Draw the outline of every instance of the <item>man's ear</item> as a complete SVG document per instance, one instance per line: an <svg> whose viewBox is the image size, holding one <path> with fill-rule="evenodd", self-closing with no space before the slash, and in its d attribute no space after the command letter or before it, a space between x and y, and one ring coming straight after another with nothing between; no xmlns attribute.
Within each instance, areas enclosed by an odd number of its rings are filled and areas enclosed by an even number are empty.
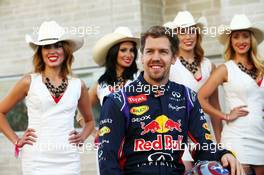
<svg viewBox="0 0 264 175"><path fill-rule="evenodd" d="M177 58L176 54L172 56L172 64L175 64Z"/></svg>

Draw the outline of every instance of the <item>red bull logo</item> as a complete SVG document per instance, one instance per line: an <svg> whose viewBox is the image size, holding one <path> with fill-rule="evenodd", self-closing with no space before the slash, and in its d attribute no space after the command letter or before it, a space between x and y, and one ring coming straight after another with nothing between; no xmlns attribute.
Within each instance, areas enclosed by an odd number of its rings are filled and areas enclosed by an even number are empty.
<svg viewBox="0 0 264 175"><path fill-rule="evenodd" d="M141 133L141 135L143 135L149 132L156 133L154 132L158 132L156 131L161 129L161 128L158 122L154 120L152 121L146 125L145 124L144 122L141 122L141 127L143 130Z"/></svg>
<svg viewBox="0 0 264 175"><path fill-rule="evenodd" d="M172 121L174 120L168 119L166 122L164 127L170 130L171 131L175 130L174 129L180 132L182 132L181 127L181 120L179 120L176 122Z"/></svg>
<svg viewBox="0 0 264 175"><path fill-rule="evenodd" d="M141 122L141 127L143 131L141 132L141 136L142 135L146 134L150 132L153 133L157 132L158 133L166 133L166 132L175 130L179 132L182 132L181 125L181 120L179 120L176 122L164 115L160 115L162 116L159 116L154 120L146 124L143 122Z"/></svg>
<svg viewBox="0 0 264 175"><path fill-rule="evenodd" d="M130 113L131 113L138 116L143 114L149 110L149 106L145 105L140 106L133 107L130 109Z"/></svg>
<svg viewBox="0 0 264 175"><path fill-rule="evenodd" d="M158 134L157 137L157 139L153 141L147 141L144 139L136 139L134 142L134 151L142 151L159 150L181 150L181 146L183 138L183 136L182 135L178 135L178 139L177 140L173 140L173 137L170 135L164 135L163 138L161 134Z"/></svg>
<svg viewBox="0 0 264 175"><path fill-rule="evenodd" d="M141 95L134 96L130 96L126 99L128 99L128 103L130 104L134 103L135 104L139 104L145 101L147 101L147 96L145 94L141 94Z"/></svg>

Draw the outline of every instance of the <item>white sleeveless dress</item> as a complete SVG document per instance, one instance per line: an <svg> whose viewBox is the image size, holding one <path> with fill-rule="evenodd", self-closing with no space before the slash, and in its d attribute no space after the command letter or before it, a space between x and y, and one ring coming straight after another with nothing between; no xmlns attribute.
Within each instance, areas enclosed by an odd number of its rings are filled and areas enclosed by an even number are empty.
<svg viewBox="0 0 264 175"><path fill-rule="evenodd" d="M201 71L202 79L199 81L196 80L193 75L189 70L185 68L185 66L181 64L180 58L177 58L175 64L171 66L169 79L179 84L182 84L187 87L191 89L196 92L198 92L201 87L206 81L209 77L211 73L212 69L212 65L211 61L207 58L204 58L202 62L201 63ZM187 148L186 148L182 157L182 160L185 161L193 161L193 160ZM215 140L214 132L212 132L213 130L211 123L210 117L206 115L206 119L210 128L213 139Z"/></svg>
<svg viewBox="0 0 264 175"><path fill-rule="evenodd" d="M80 175L80 159L78 151L73 145L69 144L69 134L74 128L74 117L81 91L81 83L80 79L68 77L68 86L64 94L58 103L56 104L42 80L41 74L31 74L31 84L26 99L26 103L28 114L28 128L32 128L36 130L37 140L33 145L25 145L22 150L22 165L23 175Z"/></svg>
<svg viewBox="0 0 264 175"><path fill-rule="evenodd" d="M258 86L256 82L247 74L240 70L239 68L233 60L232 60L225 63L228 73L228 81L223 84L225 95L225 99L228 110L227 112L236 107L242 105L247 105L247 109L250 113L245 117L241 117L231 122L229 122L224 126L221 138L221 142L223 143L233 151L234 151L237 157L242 164L264 165L264 119L262 118L264 115L263 111L264 107L264 86L263 82Z"/></svg>
<svg viewBox="0 0 264 175"><path fill-rule="evenodd" d="M182 84L191 89L197 92L206 81L209 77L211 73L212 69L212 64L210 60L206 58L205 57L201 63L201 69L202 79L199 81L196 80L191 72L184 67L181 62L179 58L178 57L174 65L171 66L170 75L169 77L171 81L173 81L177 83Z"/></svg>

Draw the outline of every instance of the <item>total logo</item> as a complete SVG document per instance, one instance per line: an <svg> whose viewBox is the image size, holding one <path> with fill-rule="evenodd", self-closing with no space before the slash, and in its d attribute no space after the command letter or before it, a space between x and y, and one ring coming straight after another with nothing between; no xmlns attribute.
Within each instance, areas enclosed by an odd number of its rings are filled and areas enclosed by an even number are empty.
<svg viewBox="0 0 264 175"><path fill-rule="evenodd" d="M182 135L178 135L178 139L174 141L172 135L164 135L158 134L157 137L157 139L152 141L147 141L144 139L135 139L134 144L134 151L142 151L159 150L181 150L181 148L183 137Z"/></svg>
<svg viewBox="0 0 264 175"><path fill-rule="evenodd" d="M147 96L144 94L139 94L141 95L133 96L129 96L127 99L129 104L133 104L131 103L137 104L141 103L145 101L147 101Z"/></svg>
<svg viewBox="0 0 264 175"><path fill-rule="evenodd" d="M154 120L146 124L143 122L141 122L141 128L144 130L141 133L141 135L144 135L150 132L153 133L157 132L158 133L166 133L166 132L175 130L179 132L182 132L181 125L181 120L175 121L174 121L166 116L164 115L160 115L162 116L159 116Z"/></svg>
<svg viewBox="0 0 264 175"><path fill-rule="evenodd" d="M145 105L141 105L143 106L137 106L133 107L130 109L130 113L134 114L135 115L139 116L143 114L149 110L149 106Z"/></svg>

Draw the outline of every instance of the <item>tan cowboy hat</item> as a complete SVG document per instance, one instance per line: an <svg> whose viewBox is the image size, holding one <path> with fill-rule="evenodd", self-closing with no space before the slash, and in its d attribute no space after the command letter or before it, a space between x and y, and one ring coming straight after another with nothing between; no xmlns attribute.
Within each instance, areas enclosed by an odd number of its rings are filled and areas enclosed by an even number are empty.
<svg viewBox="0 0 264 175"><path fill-rule="evenodd" d="M40 46L52 44L56 43L60 41L65 41L69 43L73 50L74 51L75 51L82 47L83 43L84 42L82 37L79 37L75 35L71 34L65 32L64 28L60 26L57 22L53 21L44 21L39 28L38 33L36 34L31 35L27 34L25 37L26 42L30 44L28 45L34 50L36 50L38 46Z"/></svg>
<svg viewBox="0 0 264 175"><path fill-rule="evenodd" d="M132 33L128 27L117 27L114 32L106 35L102 37L102 38L98 40L93 49L93 58L96 63L100 66L102 66L104 65L106 61L106 57L109 50L112 46L121 42L128 41L132 41L136 43L137 47L139 46L139 38L133 36Z"/></svg>
<svg viewBox="0 0 264 175"><path fill-rule="evenodd" d="M252 32L256 38L257 42L260 43L263 41L264 36L263 31L255 26L255 28L249 20L247 16L243 14L238 14L240 15L234 15L230 23L230 26L226 26L224 30L220 35L219 33L218 39L221 44L225 45L226 42L232 31L241 30L248 30Z"/></svg>
<svg viewBox="0 0 264 175"><path fill-rule="evenodd" d="M179 11L176 16L172 22L169 22L165 24L163 25L166 27L165 25L172 27L172 29L179 28L184 28L196 25L198 27L201 29L207 24L206 19L203 17L200 18L196 21L195 21L193 16L192 15L189 11Z"/></svg>

